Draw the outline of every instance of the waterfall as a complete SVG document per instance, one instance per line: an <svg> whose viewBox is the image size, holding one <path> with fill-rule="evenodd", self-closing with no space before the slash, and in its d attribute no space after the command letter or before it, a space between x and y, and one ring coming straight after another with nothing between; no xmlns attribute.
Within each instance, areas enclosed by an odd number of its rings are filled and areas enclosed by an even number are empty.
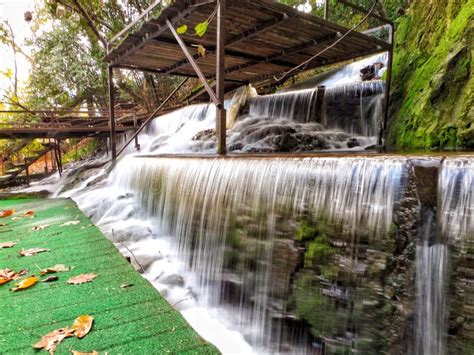
<svg viewBox="0 0 474 355"><path fill-rule="evenodd" d="M422 218L423 224L421 245L417 246L416 255L416 275L417 309L415 329L416 329L416 342L415 349L417 354L434 355L441 355L446 353L447 323L447 303L446 291L448 271L448 250L447 245L439 243L439 241L434 244L430 245L430 240L435 232L436 226L432 212L427 215Z"/></svg>
<svg viewBox="0 0 474 355"><path fill-rule="evenodd" d="M442 233L448 240L450 244L460 244L466 247L474 240L474 160L470 157L449 158L444 161L443 168L441 174L440 189L441 205L440 214Z"/></svg>
<svg viewBox="0 0 474 355"><path fill-rule="evenodd" d="M172 235L177 257L185 261L186 271L198 276L197 287L205 297L205 304L210 308L222 302L226 286L239 287L238 305L234 307L234 324L258 350L279 350L280 341L268 335L268 330L275 326L281 296L275 297L279 283L274 273L276 266L272 259L281 234L278 230L283 216L294 217L310 210L312 215L320 216L337 225L349 235L354 236L362 229L370 231L370 235L384 234L390 229L394 203L400 195L400 182L406 159L362 158L276 159L233 159L135 158L122 160L114 173L113 180L117 187L134 194L147 213L147 218L153 219L162 235ZM229 266L229 255L240 251L244 258L239 266ZM251 232L236 232L236 226L242 223L252 223ZM235 233L240 233L237 241Z"/></svg>

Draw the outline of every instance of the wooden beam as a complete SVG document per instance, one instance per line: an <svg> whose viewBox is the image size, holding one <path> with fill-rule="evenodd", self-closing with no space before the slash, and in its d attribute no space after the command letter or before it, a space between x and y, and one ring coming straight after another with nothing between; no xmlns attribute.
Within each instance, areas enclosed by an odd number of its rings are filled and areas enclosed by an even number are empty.
<svg viewBox="0 0 474 355"><path fill-rule="evenodd" d="M216 105L220 103L218 98L215 93L209 85L206 78L195 61L192 55L190 54L188 49L174 28L172 23L168 20L166 20L168 27L172 33L193 68L201 82L204 86L208 92L212 100Z"/></svg>
<svg viewBox="0 0 474 355"><path fill-rule="evenodd" d="M231 46L239 43L245 40L249 39L266 31L275 27L284 21L288 20L289 16L286 14L280 17L276 17L261 24L248 29L238 35L236 35L227 40L225 45L227 49ZM165 74L169 74L175 71L188 64L188 59L184 59L177 62L169 67L164 69L163 71ZM199 54L195 54L193 58L197 61L201 58ZM239 53L236 52L228 54L239 58ZM207 54L215 53L215 50L211 49L207 49Z"/></svg>
<svg viewBox="0 0 474 355"><path fill-rule="evenodd" d="M216 90L218 102L216 105L216 124L217 146L217 153L220 155L226 155L226 111L224 107L225 85L225 57L226 35L225 19L226 1L224 0L219 0L217 6L217 33L216 44L217 48L216 67Z"/></svg>
<svg viewBox="0 0 474 355"><path fill-rule="evenodd" d="M113 68L110 64L108 67L108 79L109 101L109 108L110 130L110 136L111 146L112 160L115 161L116 159L116 143L115 110L115 106L114 108L115 103L113 77Z"/></svg>
<svg viewBox="0 0 474 355"><path fill-rule="evenodd" d="M272 62L286 56L297 53L303 50L311 48L317 45L326 44L324 43L330 42L338 38L340 36L339 32L334 34L328 35L321 38L306 42L290 48L283 50L265 58L265 62ZM250 61L250 62L232 67L226 70L225 73L226 75L253 66L257 65L261 63L261 61Z"/></svg>
<svg viewBox="0 0 474 355"><path fill-rule="evenodd" d="M131 55L144 46L148 42L156 37L160 36L164 32L169 28L168 23L174 24L174 23L178 22L189 15L194 11L195 11L196 7L188 7L187 9L181 12L170 20L166 18L166 25L168 26L162 25L157 25L158 29L152 33L148 33L135 44L129 48L124 52L115 56L115 58L109 61L110 65L114 66L119 63L125 58Z"/></svg>

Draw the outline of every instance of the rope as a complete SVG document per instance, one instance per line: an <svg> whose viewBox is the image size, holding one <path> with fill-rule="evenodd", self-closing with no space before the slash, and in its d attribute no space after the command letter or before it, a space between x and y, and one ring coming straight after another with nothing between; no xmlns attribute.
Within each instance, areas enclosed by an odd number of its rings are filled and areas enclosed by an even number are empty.
<svg viewBox="0 0 474 355"><path fill-rule="evenodd" d="M373 12L378 2L379 1L375 0L370 10L369 11L360 22L350 29L331 45L325 48L307 60L295 67L283 73L282 77L273 77L278 82L282 80L295 71L303 67L304 67L319 56L335 46L351 33L364 23Z"/></svg>

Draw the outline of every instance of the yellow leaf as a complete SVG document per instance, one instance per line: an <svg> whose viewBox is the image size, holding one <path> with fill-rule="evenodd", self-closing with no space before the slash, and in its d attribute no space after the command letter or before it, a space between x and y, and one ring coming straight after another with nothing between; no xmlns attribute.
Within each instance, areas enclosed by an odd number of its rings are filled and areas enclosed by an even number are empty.
<svg viewBox="0 0 474 355"><path fill-rule="evenodd" d="M188 27L187 25L183 25L177 28L177 33L181 35L186 33L188 31Z"/></svg>
<svg viewBox="0 0 474 355"><path fill-rule="evenodd" d="M201 45L198 45L197 48L198 52L201 57L206 58L207 53L205 47Z"/></svg>
<svg viewBox="0 0 474 355"><path fill-rule="evenodd" d="M16 285L17 286L11 289L13 291L23 290L31 287L34 285L38 282L38 278L34 276L32 276L23 280Z"/></svg>
<svg viewBox="0 0 474 355"><path fill-rule="evenodd" d="M82 315L78 317L77 317L72 326L71 329L74 330L74 335L79 338L83 338L84 336L88 334L92 326L94 319L92 316L86 315Z"/></svg>
<svg viewBox="0 0 474 355"><path fill-rule="evenodd" d="M207 20L201 23L198 23L195 27L195 32L198 37L203 37L207 31L209 24L209 23Z"/></svg>

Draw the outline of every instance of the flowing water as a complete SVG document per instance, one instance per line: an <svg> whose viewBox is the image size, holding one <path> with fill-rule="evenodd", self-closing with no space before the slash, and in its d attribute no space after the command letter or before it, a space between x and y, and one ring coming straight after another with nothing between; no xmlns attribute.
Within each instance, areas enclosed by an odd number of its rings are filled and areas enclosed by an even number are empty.
<svg viewBox="0 0 474 355"><path fill-rule="evenodd" d="M246 156L237 154L227 158L203 157L202 153L214 153L216 144L211 131L215 124L215 109L208 105L194 105L158 118L139 138L142 153L135 153L131 147L113 169L97 161L65 176L56 186L59 195L72 197L124 254L131 256L135 266L144 270L144 276L178 309L199 333L225 353L375 353L442 354L474 350L470 301L474 297L474 268L471 264L474 229L474 157L439 158L365 155ZM374 144L383 107L383 84L377 81L365 83L341 82L336 74L332 78L324 77L325 83L345 84L324 88L295 87L293 91L249 99L246 113L241 113L228 135L229 149L234 152L311 152L315 150L361 150ZM184 153L188 156L172 157L164 153ZM342 71L357 73L355 64Z"/></svg>

